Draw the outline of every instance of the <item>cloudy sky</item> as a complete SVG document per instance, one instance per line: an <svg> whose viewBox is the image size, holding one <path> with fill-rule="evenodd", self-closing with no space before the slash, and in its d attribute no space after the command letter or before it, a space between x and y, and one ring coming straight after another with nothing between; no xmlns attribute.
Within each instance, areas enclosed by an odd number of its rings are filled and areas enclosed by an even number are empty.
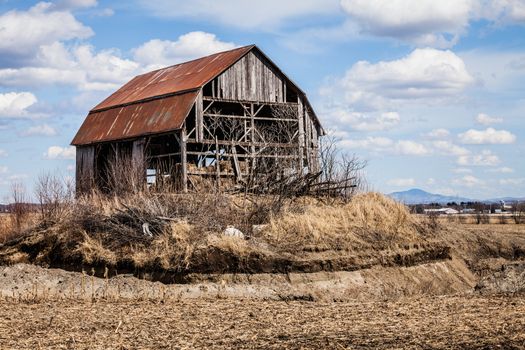
<svg viewBox="0 0 525 350"><path fill-rule="evenodd" d="M88 111L109 94L137 74L219 51L255 43L306 91L324 125L339 141L341 148L368 161L367 176L371 189L387 192L417 187L433 192L479 198L502 196L525 196L525 0L232 0L156 0L105 1L101 0L59 0L48 2L0 0L0 202L6 201L11 181L24 181L30 189L39 173L52 171L73 177L75 151L69 144Z"/></svg>

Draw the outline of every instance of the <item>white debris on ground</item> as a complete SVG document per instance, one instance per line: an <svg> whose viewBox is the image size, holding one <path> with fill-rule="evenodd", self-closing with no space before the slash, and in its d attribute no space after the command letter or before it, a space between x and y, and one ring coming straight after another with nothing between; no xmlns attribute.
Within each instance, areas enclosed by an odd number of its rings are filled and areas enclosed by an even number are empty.
<svg viewBox="0 0 525 350"><path fill-rule="evenodd" d="M238 229L233 226L229 225L223 232L223 235L232 237L243 238L244 240L245 236L244 233Z"/></svg>

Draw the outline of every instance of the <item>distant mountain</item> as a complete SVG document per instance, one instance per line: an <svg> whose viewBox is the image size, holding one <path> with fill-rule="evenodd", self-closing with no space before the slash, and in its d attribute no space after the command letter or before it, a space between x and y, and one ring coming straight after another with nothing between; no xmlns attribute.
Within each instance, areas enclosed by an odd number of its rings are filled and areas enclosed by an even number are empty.
<svg viewBox="0 0 525 350"><path fill-rule="evenodd" d="M433 194L420 189L410 189L410 190L391 193L387 195L400 202L407 204L423 204L436 203L445 204L451 202L457 202L455 203L472 201L474 200L462 197L454 196L447 196L439 194Z"/></svg>

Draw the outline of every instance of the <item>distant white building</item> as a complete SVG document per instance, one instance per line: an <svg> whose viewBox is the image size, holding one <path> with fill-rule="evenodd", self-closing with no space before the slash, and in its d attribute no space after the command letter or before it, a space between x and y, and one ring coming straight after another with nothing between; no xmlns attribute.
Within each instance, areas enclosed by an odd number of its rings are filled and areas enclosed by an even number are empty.
<svg viewBox="0 0 525 350"><path fill-rule="evenodd" d="M446 215L450 215L459 214L459 211L455 209L451 208L440 208L436 209L424 209L425 214L431 214Z"/></svg>

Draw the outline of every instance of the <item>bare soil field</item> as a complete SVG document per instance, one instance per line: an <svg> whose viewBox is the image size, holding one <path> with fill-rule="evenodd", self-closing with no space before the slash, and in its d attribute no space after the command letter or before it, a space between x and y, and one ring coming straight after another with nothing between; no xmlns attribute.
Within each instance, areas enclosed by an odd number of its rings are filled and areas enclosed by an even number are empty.
<svg viewBox="0 0 525 350"><path fill-rule="evenodd" d="M422 349L449 349L453 348L474 349L521 349L525 347L525 298L521 296L492 296L464 295L454 296L411 298L392 301L327 303L298 301L289 302L228 299L183 301L163 303L143 301L115 302L60 302L22 303L0 302L0 348L5 349L182 349L205 348L268 349L335 349L339 348L358 349L390 349L399 348Z"/></svg>

